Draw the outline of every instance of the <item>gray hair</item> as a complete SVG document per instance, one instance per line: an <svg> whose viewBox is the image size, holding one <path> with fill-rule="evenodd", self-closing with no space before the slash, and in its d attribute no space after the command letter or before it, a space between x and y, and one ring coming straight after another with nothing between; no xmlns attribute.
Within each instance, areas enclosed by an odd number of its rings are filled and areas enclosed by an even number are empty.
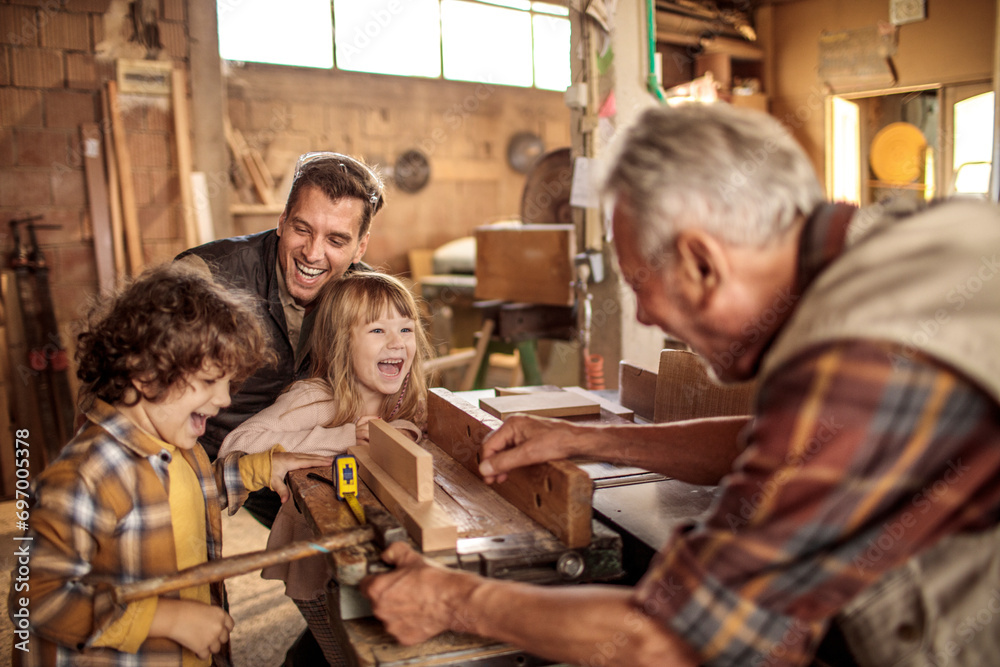
<svg viewBox="0 0 1000 667"><path fill-rule="evenodd" d="M798 214L808 215L825 197L811 164L803 150L776 119L764 113L718 104L711 105L691 103L673 107L660 106L645 111L623 136L602 187L606 195L618 198L634 216L641 251L648 260L668 247L681 229L699 227L732 244L764 245L790 228Z"/></svg>

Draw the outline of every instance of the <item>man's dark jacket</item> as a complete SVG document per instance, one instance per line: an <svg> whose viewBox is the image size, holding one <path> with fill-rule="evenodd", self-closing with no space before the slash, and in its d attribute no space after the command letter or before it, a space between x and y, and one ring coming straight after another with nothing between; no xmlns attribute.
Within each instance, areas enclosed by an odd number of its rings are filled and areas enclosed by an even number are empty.
<svg viewBox="0 0 1000 667"><path fill-rule="evenodd" d="M230 406L208 421L205 434L200 440L213 462L225 437L245 420L272 404L287 386L308 373L308 361L304 355L297 365L280 299L276 268L279 239L275 229L259 233L214 241L181 253L178 259L195 254L206 261L216 279L225 284L251 292L259 296L259 317L277 357L277 363L259 369L245 381L233 397ZM272 523L280 504L277 494L266 489L251 494L244 507L268 525ZM312 323L312 315L306 315L299 336L300 344L306 342ZM350 271L360 265L351 265Z"/></svg>

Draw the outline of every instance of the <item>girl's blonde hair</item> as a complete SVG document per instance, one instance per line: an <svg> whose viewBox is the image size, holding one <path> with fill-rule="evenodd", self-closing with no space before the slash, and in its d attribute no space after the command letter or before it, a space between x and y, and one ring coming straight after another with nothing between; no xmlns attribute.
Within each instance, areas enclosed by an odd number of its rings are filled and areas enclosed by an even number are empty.
<svg viewBox="0 0 1000 667"><path fill-rule="evenodd" d="M336 406L335 415L326 426L331 428L354 422L361 414L363 405L354 370L353 359L354 345L352 331L356 325L370 323L382 317L387 308L395 309L402 317L413 319L416 349L410 371L399 392L384 398L378 416L387 421L391 419L406 419L423 427L427 386L423 364L430 350L415 298L401 281L389 275L370 271L359 271L327 284L321 291L308 346L311 363L310 377L314 381L322 382L331 393Z"/></svg>

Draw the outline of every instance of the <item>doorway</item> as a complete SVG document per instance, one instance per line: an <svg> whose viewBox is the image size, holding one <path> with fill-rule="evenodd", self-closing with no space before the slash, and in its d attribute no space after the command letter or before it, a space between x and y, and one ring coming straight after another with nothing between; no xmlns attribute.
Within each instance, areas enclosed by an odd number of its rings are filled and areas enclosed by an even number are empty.
<svg viewBox="0 0 1000 667"><path fill-rule="evenodd" d="M901 91L882 91L829 97L827 120L827 190L833 200L854 202L861 206L896 198L924 200L955 195L986 197L992 165L994 95L988 82Z"/></svg>

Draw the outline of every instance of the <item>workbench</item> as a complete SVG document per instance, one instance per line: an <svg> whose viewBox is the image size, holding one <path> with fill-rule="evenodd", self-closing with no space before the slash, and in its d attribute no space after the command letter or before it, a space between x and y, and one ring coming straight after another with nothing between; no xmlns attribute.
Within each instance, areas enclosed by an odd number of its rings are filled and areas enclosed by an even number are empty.
<svg viewBox="0 0 1000 667"><path fill-rule="evenodd" d="M712 500L712 489L684 484L643 470L600 463L580 464L593 481L593 536L589 547L571 550L426 438L420 445L433 454L437 501L457 522L459 538L456 550L424 554L439 563L492 577L547 584L568 580L633 584L648 567L649 560L678 522L702 512ZM374 617L341 619L338 584L332 582L329 592L331 623L354 663L362 667L401 665L497 667L547 665L551 663L494 640L449 631L412 648L399 645ZM308 476L310 472L331 478L331 469L296 470L289 474L289 485L294 501L317 536L344 531L358 525L346 502L337 501L332 487ZM596 422L619 423L626 418L606 400ZM358 499L364 507L383 506L363 482L359 487ZM572 421L595 421L595 417Z"/></svg>

